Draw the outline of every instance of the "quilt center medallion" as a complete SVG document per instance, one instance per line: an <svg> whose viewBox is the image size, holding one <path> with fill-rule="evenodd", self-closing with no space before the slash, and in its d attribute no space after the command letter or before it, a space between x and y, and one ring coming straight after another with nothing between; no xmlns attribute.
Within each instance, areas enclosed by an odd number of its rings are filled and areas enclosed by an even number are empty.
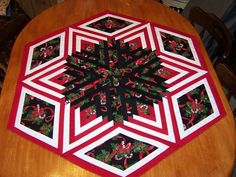
<svg viewBox="0 0 236 177"><path fill-rule="evenodd" d="M63 85L66 87L64 93L66 101L74 105L81 107L81 111L89 107L93 108L92 112L98 116L102 115L102 117L118 122L123 123L123 120L128 120L128 117L138 113L138 105L142 107L144 113L148 114L147 109L148 105L152 106L153 102L157 103L161 98L167 94L165 79L158 75L162 70L163 66L156 55L155 51L144 49L137 47L135 43L125 43L120 40L111 39L106 42L94 45L87 45L81 52L77 52L67 59L67 71L64 71L71 77L75 78ZM86 101L82 98L90 98ZM91 114L91 112L86 113Z"/></svg>

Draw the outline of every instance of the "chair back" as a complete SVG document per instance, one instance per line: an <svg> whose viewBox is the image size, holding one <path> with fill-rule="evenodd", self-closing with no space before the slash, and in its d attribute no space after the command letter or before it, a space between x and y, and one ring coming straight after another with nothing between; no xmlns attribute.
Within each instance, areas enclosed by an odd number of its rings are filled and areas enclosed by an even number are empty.
<svg viewBox="0 0 236 177"><path fill-rule="evenodd" d="M216 60L218 62L227 58L230 53L232 45L232 36L230 32L222 21L215 15L211 13L207 13L199 7L195 6L190 9L189 15L189 19L193 26L197 29L198 29L200 36L204 42L206 48L210 57L213 62Z"/></svg>

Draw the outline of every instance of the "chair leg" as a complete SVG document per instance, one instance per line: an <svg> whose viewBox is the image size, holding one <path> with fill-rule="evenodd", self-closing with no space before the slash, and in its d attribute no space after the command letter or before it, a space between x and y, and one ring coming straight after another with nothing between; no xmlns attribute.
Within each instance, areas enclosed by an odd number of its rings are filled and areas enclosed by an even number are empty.
<svg viewBox="0 0 236 177"><path fill-rule="evenodd" d="M230 101L231 95L228 91L226 94L225 94L228 100L229 101Z"/></svg>

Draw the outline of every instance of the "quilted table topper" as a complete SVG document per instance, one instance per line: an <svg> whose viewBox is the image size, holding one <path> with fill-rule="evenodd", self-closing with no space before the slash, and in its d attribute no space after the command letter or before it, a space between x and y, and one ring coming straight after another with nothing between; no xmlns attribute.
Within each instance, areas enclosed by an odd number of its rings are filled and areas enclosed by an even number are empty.
<svg viewBox="0 0 236 177"><path fill-rule="evenodd" d="M82 22L72 25L41 38L26 45L23 60L23 66L18 80L15 97L9 122L10 129L23 136L53 151L59 155L92 172L104 176L139 176L168 155L191 140L221 118L224 114L223 107L207 69L199 49L199 44L194 37L164 26L106 11Z"/></svg>

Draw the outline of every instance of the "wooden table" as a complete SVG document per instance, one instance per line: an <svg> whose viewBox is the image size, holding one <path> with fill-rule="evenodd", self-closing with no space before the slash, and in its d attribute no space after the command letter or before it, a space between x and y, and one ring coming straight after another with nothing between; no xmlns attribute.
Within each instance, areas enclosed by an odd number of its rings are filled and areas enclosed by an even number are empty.
<svg viewBox="0 0 236 177"><path fill-rule="evenodd" d="M199 37L194 29L189 22L177 13L167 8L153 0L140 0L136 1L130 0L105 0L101 1L95 0L85 0L70 1L68 0L49 9L33 19L24 29L18 37L13 49L1 97L0 104L1 115L0 118L0 176L3 177L28 177L61 177L86 176L91 177L96 175L77 166L42 147L24 138L13 133L7 129L7 125L16 86L17 79L21 66L21 62L25 44L39 37L89 17L105 10L109 10L126 15L154 22L194 35L199 39ZM172 177L202 177L206 176L211 177L223 177L230 176L232 171L235 160L235 125L230 107L217 77L204 48L202 46L201 51L204 57L211 75L217 87L217 90L223 102L226 112L226 116L196 138L167 157L143 175L149 177L153 176Z"/></svg>

